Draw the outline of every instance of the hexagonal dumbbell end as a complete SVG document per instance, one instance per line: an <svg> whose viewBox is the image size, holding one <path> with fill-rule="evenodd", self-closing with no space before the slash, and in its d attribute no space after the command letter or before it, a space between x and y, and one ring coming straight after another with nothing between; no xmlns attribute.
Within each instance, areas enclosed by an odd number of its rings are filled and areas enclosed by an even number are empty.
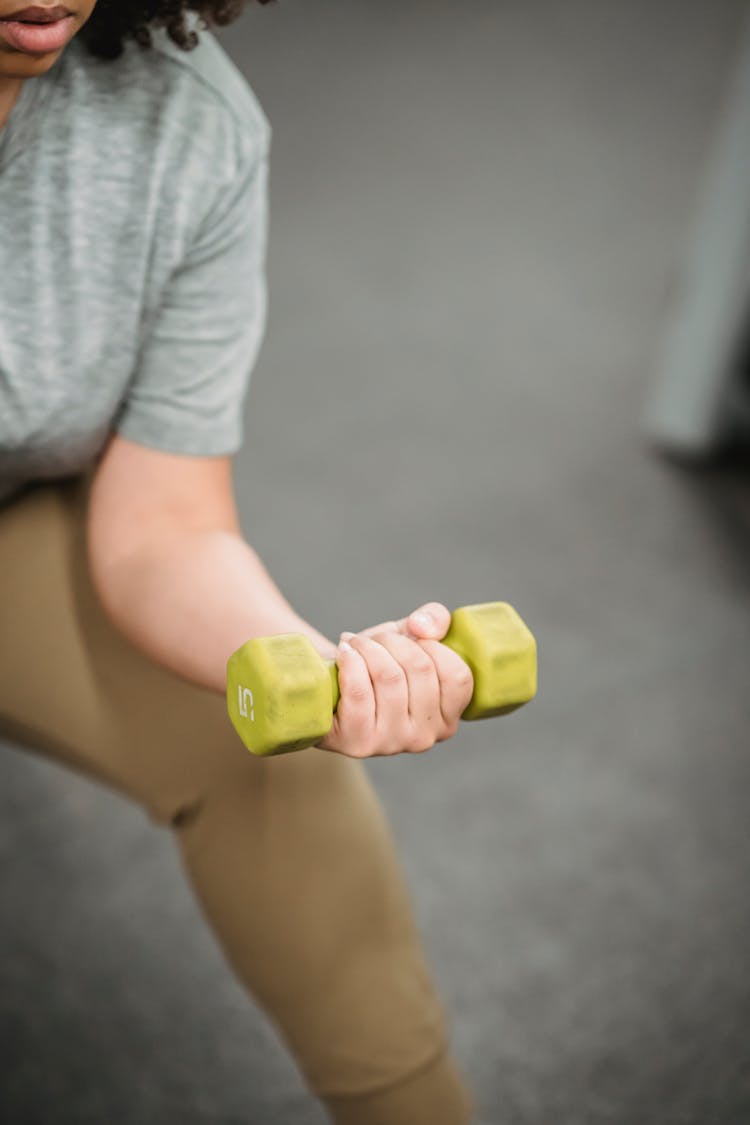
<svg viewBox="0 0 750 1125"><path fill-rule="evenodd" d="M331 730L335 705L338 701L338 683L335 664L322 658L308 638L300 634L282 634L249 640L229 658L227 669L227 704L230 717L245 746L254 754L264 756L295 751L315 744Z"/></svg>
<svg viewBox="0 0 750 1125"><path fill-rule="evenodd" d="M513 607L507 603L495 602L464 607L453 611L449 630L443 642L460 656L470 667L475 682L472 698L461 718L470 720L508 714L532 699L537 692L537 662L536 643L533 635Z"/></svg>
<svg viewBox="0 0 750 1125"><path fill-rule="evenodd" d="M227 668L227 704L230 718L246 747L255 755L266 756L290 752L314 745L330 731L339 693L336 663L323 660L308 638L294 633L249 640L230 657ZM506 603L490 603L460 608L452 614L451 626L443 642L460 655L472 670L475 692L462 718L474 719L509 713L533 698L538 683L535 639L514 609Z"/></svg>

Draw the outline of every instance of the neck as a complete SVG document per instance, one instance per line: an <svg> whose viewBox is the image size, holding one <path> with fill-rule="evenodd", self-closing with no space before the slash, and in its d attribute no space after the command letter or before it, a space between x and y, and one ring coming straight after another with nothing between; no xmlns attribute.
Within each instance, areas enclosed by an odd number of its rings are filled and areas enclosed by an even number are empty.
<svg viewBox="0 0 750 1125"><path fill-rule="evenodd" d="M24 80L18 78L0 77L0 129L4 126L15 104L21 89Z"/></svg>

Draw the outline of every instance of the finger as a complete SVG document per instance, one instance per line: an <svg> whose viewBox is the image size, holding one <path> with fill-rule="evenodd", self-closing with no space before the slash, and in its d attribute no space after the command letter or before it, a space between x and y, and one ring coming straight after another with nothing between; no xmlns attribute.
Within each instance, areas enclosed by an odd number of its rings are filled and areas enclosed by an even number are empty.
<svg viewBox="0 0 750 1125"><path fill-rule="evenodd" d="M359 631L358 635L363 636L374 637L383 632L392 632L419 639L442 639L450 628L451 616L450 612L443 603L431 602L425 604L406 617L381 623ZM342 634L343 638L349 634Z"/></svg>
<svg viewBox="0 0 750 1125"><path fill-rule="evenodd" d="M420 607L409 615L405 620L406 632L415 638L440 640L447 634L451 621L451 613L442 603L430 602Z"/></svg>
<svg viewBox="0 0 750 1125"><path fill-rule="evenodd" d="M338 744L342 739L347 743L359 741L364 743L370 738L375 727L375 695L367 663L347 640L339 645L337 656L337 669L340 698L333 720L331 735L332 741Z"/></svg>
<svg viewBox="0 0 750 1125"><path fill-rule="evenodd" d="M417 741L432 744L434 740L434 730L442 725L440 686L436 664L431 655L423 649L420 643L395 633L378 634L375 639L393 656L405 673L408 693L408 713L417 734Z"/></svg>
<svg viewBox="0 0 750 1125"><path fill-rule="evenodd" d="M395 733L408 722L408 685L404 670L384 646L368 636L357 634L352 637L349 643L366 663L374 695L375 705L375 723L384 739Z"/></svg>
<svg viewBox="0 0 750 1125"><path fill-rule="evenodd" d="M461 715L468 705L472 697L474 684L470 667L451 649L437 641L425 640L419 642L419 646L430 656L434 664L439 683L440 697L440 710L446 729L441 735L442 739L455 733Z"/></svg>
<svg viewBox="0 0 750 1125"><path fill-rule="evenodd" d="M359 635L372 637L381 632L395 632L399 631L403 632L405 628L405 618L401 621L387 621L375 626L369 627L359 631ZM343 634L341 635L350 638L352 634Z"/></svg>

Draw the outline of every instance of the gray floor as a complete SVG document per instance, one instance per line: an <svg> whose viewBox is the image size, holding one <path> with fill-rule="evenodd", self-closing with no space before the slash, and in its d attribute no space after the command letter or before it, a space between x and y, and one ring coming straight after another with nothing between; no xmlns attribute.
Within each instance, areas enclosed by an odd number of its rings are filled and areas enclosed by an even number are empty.
<svg viewBox="0 0 750 1125"><path fill-rule="evenodd" d="M505 720L467 726L456 741L423 758L375 763L371 773L390 811L431 958L453 1015L455 1046L481 1100L483 1125L741 1125L750 1118L750 477L746 464L690 476L654 456L639 437L639 419L666 312L674 298L695 189L739 27L742 0L412 1L286 0L249 15L223 39L255 85L275 126L270 332L249 399L247 444L238 466L247 531L298 608L331 633L400 613L432 595L454 605L502 597L515 603L539 637L541 690L534 705ZM184 887L170 841L114 796L11 747L2 750L0 993L2 1125L313 1125L322 1121L276 1038L227 973Z"/></svg>

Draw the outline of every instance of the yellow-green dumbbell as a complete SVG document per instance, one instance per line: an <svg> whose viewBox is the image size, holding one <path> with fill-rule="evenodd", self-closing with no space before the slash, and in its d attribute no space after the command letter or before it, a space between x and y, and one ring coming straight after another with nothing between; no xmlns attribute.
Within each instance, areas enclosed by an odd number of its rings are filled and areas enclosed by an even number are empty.
<svg viewBox="0 0 750 1125"><path fill-rule="evenodd" d="M229 658L227 669L227 704L230 717L245 746L255 755L267 756L299 750L314 745L329 732L340 695L336 663L323 660L307 637L293 633L250 639ZM533 698L537 685L536 645L532 634L511 605L498 602L459 608L452 614L450 630L442 642L456 652L470 667L474 681L473 697L461 718L476 719L509 713Z"/></svg>

